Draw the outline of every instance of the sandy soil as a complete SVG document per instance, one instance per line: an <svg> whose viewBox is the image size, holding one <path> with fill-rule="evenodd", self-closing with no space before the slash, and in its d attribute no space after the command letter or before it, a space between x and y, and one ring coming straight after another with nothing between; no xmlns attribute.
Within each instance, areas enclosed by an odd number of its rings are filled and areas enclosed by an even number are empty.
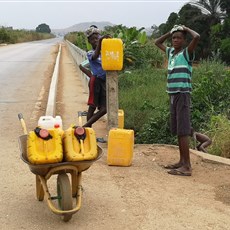
<svg viewBox="0 0 230 230"><path fill-rule="evenodd" d="M170 176L162 166L178 160L178 150L177 146L155 145L135 145L132 166L128 167L107 166L107 144L100 144L105 154L87 170L83 174L83 197L81 209L72 218L68 223L63 222L60 217L52 213L45 201L41 202L37 201L35 195L35 177L24 163L19 159L18 148L9 156L4 158L5 162L1 169L2 177L1 197L0 224L1 229L36 229L40 230L47 229L63 229L70 230L74 229L89 230L118 230L122 229L133 230L171 229L175 230L194 229L213 229L228 230L230 225L230 166L221 164L206 162L191 151L193 173L191 177ZM64 128L68 128L70 124L77 123L77 111L82 110L87 110L87 100L88 94L84 91L78 70L65 46L63 46L61 58L60 81L58 86L57 115L62 115ZM31 113L31 119L28 123L28 128L32 129L35 121L43 114L46 108L42 100L46 99L50 80L45 81L40 100L42 103L36 105L36 113ZM11 141L5 143L1 142L2 152L8 155L8 147L17 145L17 136L22 130L18 130L6 133L7 139ZM106 120L101 118L93 127L98 137L103 137L107 139ZM51 192L55 189L55 177L49 181ZM48 78L54 65L50 65L50 69L45 72ZM9 111L9 115L15 116L16 111ZM55 59L54 51L50 58ZM9 118L5 118L5 122L10 122ZM25 114L29 117L30 110Z"/></svg>
<svg viewBox="0 0 230 230"><path fill-rule="evenodd" d="M107 166L106 160L107 148L107 144L100 144L104 151L104 156L86 173L87 181L93 181L100 186L100 195L107 194L106 199L97 207L97 212L101 213L101 222L104 222L104 227L100 229L108 229L114 220L115 226L111 229L221 229L228 229L230 225L229 215L230 213L230 184L229 180L230 166L205 162L199 157L191 153L193 172L192 177L181 177L169 175L162 165L178 161L178 149L176 146L156 145L135 145L133 163L131 167L121 167ZM78 76L78 69L72 65L72 60L65 47L63 47L62 60L61 79L59 89L59 104L58 109L59 113L64 115L64 124L76 120L77 110L87 110L86 102L88 94L83 91L81 81ZM107 138L106 121L102 119L93 126L98 137L102 137ZM95 207L95 202L90 204ZM117 212L114 216L110 213ZM108 219L108 214L111 219Z"/></svg>

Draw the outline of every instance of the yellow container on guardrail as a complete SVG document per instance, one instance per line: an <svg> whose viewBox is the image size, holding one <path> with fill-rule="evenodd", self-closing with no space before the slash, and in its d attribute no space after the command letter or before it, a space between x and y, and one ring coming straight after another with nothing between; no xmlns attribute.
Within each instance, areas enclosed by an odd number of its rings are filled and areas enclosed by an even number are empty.
<svg viewBox="0 0 230 230"><path fill-rule="evenodd" d="M134 131L132 130L120 129L114 128L109 131L108 144L107 163L108 165L121 166L130 166L132 163L134 147Z"/></svg>
<svg viewBox="0 0 230 230"><path fill-rule="evenodd" d="M121 39L115 38L112 38L108 39L102 39L101 50L102 68L105 70L115 71L116 70L121 70L123 67L123 43Z"/></svg>

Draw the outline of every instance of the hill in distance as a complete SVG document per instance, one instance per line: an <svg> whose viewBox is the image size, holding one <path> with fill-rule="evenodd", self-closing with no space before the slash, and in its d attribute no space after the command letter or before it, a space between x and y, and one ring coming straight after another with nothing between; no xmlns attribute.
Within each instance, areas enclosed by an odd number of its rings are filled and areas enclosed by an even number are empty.
<svg viewBox="0 0 230 230"><path fill-rule="evenodd" d="M98 22L92 21L94 22L87 22L79 23L67 28L63 29L51 29L51 32L55 34L57 34L61 36L63 36L68 33L77 31L81 31L83 32L92 25L96 25L101 31L102 29L103 31L104 27L108 26L112 26L115 25L109 22Z"/></svg>

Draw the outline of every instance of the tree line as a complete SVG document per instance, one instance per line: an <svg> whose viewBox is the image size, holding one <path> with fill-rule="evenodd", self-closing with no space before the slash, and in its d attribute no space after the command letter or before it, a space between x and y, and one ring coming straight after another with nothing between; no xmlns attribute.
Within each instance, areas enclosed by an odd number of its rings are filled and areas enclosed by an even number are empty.
<svg viewBox="0 0 230 230"><path fill-rule="evenodd" d="M49 25L48 25L44 23L38 25L35 30L15 30L11 27L0 27L0 43L14 44L15 43L26 42L30 41L46 39L53 38L54 36L51 32Z"/></svg>
<svg viewBox="0 0 230 230"><path fill-rule="evenodd" d="M169 16L166 22L158 26L152 25L153 33L152 37L157 37L167 32L176 24L180 24L185 25L196 30L201 36L200 42L196 51L196 56L198 60L205 59L213 57L217 57L228 64L230 64L230 7L229 0L193 0L183 6L178 13L173 12Z"/></svg>

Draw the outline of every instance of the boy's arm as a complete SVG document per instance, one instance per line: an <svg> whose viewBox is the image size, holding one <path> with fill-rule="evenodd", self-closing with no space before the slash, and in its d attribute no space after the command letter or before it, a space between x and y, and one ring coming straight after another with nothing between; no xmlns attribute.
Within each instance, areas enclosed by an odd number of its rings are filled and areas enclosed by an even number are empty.
<svg viewBox="0 0 230 230"><path fill-rule="evenodd" d="M163 44L165 40L171 36L171 33L169 32L163 35L157 39L155 41L155 45L161 49L162 51L166 52L166 46Z"/></svg>
<svg viewBox="0 0 230 230"><path fill-rule="evenodd" d="M99 38L98 44L92 57L92 60L94 60L98 58L100 54L101 50L101 43L104 38L111 38L111 35L107 34L102 36Z"/></svg>
<svg viewBox="0 0 230 230"><path fill-rule="evenodd" d="M192 38L192 40L189 44L188 47L188 51L190 54L193 53L193 52L195 49L197 45L200 38L200 35L195 31L185 26L182 26L184 30L191 34Z"/></svg>
<svg viewBox="0 0 230 230"><path fill-rule="evenodd" d="M82 66L82 64L79 65L80 70L84 73L90 78L92 77L92 74L90 70Z"/></svg>

